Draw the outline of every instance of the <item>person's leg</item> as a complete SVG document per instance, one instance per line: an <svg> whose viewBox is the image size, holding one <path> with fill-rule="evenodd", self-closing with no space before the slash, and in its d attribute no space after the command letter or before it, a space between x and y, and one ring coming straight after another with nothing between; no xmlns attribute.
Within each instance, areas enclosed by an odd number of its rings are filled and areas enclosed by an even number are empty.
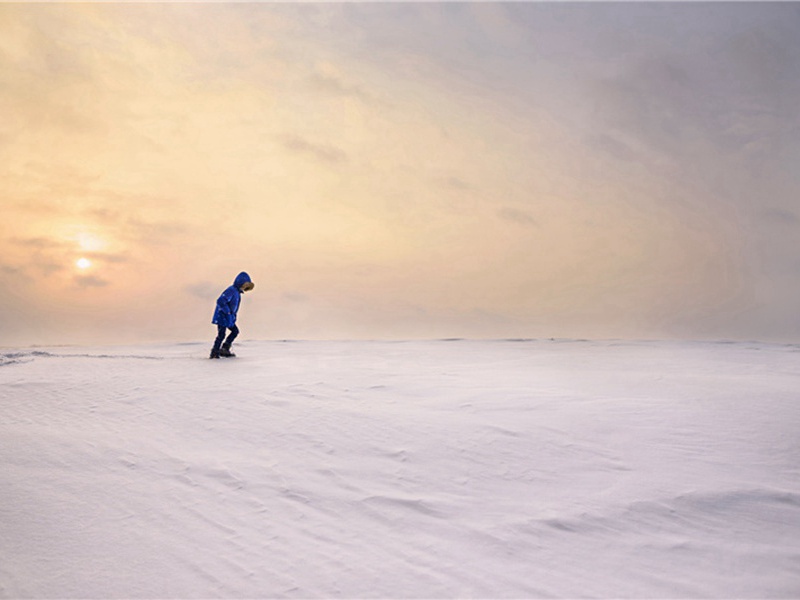
<svg viewBox="0 0 800 600"><path fill-rule="evenodd" d="M237 336L239 332L238 328L234 325L228 329L231 329L230 333L220 349L220 356L225 357L235 357L235 354L231 352L230 348L233 341Z"/></svg>
<svg viewBox="0 0 800 600"><path fill-rule="evenodd" d="M218 358L220 353L220 349L222 345L226 332L226 327L222 325L218 325L218 333L215 340L214 345L211 352L211 358Z"/></svg>
<svg viewBox="0 0 800 600"><path fill-rule="evenodd" d="M233 342L239 334L239 329L235 324L230 328L230 333L225 341L223 345L224 347L229 348Z"/></svg>

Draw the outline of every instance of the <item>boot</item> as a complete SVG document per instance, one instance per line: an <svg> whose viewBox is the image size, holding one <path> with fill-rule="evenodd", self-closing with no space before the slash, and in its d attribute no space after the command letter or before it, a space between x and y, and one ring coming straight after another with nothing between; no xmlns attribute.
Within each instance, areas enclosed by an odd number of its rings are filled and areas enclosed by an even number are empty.
<svg viewBox="0 0 800 600"><path fill-rule="evenodd" d="M220 351L219 351L212 349L210 354L209 359L219 359L220 357Z"/></svg>
<svg viewBox="0 0 800 600"><path fill-rule="evenodd" d="M231 352L230 349L230 344L224 344L220 350L219 355L219 356L224 357L236 357L235 353Z"/></svg>

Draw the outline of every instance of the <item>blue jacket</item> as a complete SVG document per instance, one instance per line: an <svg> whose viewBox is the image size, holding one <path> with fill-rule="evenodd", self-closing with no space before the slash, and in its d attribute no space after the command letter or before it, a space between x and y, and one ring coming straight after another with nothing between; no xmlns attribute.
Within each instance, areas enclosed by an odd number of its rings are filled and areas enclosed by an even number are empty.
<svg viewBox="0 0 800 600"><path fill-rule="evenodd" d="M232 327L236 324L236 320L242 292L241 287L244 283L252 281L250 277L246 272L242 272L237 275L232 286L227 287L217 300L216 307L212 321L213 324L226 327Z"/></svg>

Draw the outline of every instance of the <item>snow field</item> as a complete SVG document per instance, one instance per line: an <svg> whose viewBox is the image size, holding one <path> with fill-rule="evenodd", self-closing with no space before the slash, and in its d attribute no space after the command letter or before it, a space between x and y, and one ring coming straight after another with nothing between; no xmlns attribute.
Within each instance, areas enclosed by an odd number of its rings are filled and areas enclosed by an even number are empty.
<svg viewBox="0 0 800 600"><path fill-rule="evenodd" d="M243 342L237 358L209 362L207 343L119 348L64 348L0 351L0 596L10 598L541 598L788 598L800 596L800 347L762 344L550 341L458 341L416 342Z"/></svg>

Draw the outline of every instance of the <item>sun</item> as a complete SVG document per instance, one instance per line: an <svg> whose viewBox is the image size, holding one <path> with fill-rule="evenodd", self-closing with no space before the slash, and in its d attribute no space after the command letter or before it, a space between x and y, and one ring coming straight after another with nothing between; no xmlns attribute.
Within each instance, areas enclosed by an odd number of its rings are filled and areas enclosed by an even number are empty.
<svg viewBox="0 0 800 600"><path fill-rule="evenodd" d="M92 263L88 258L82 257L81 257L75 263L78 268L82 270L85 270L91 267Z"/></svg>

